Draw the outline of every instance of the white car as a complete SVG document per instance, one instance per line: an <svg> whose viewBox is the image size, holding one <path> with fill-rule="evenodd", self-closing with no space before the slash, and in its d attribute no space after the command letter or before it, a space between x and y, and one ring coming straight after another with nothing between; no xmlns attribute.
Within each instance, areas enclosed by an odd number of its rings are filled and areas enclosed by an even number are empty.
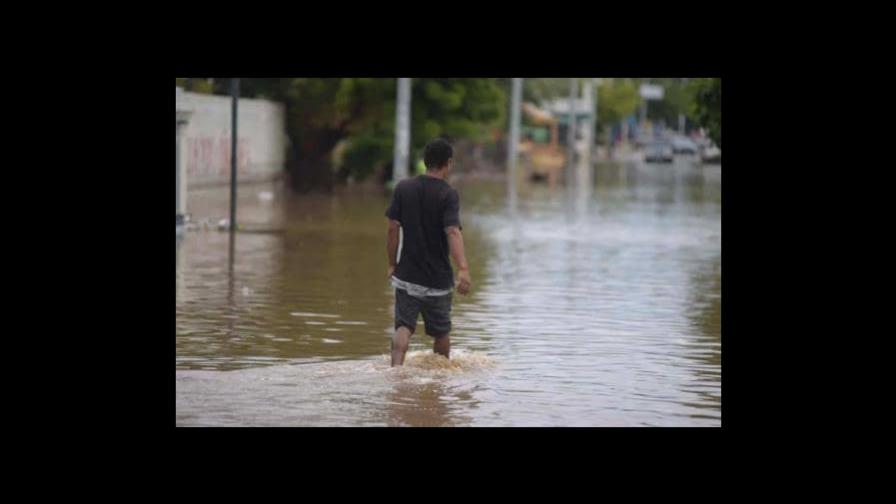
<svg viewBox="0 0 896 504"><path fill-rule="evenodd" d="M679 137L672 140L672 146L674 154L680 154L695 155L699 153L699 149L696 143L685 137Z"/></svg>
<svg viewBox="0 0 896 504"><path fill-rule="evenodd" d="M645 144L645 151L644 160L649 163L653 162L670 163L674 161L674 153L672 143L664 141L654 141Z"/></svg>

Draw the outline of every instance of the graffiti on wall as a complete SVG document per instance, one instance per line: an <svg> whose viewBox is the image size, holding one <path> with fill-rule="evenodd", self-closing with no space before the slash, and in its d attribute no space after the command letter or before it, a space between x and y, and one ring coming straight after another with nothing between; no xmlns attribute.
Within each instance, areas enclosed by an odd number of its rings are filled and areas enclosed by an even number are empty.
<svg viewBox="0 0 896 504"><path fill-rule="evenodd" d="M231 141L230 136L214 138L209 137L187 138L187 174L192 177L199 176L203 178L216 178L229 179L231 169ZM247 139L239 138L237 142L237 172L242 175L248 174L249 154L249 145Z"/></svg>

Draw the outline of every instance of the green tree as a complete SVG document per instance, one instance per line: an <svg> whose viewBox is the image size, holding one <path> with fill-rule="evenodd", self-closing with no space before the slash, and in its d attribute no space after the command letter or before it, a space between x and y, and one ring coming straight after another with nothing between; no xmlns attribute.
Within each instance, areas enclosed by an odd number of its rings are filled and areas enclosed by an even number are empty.
<svg viewBox="0 0 896 504"><path fill-rule="evenodd" d="M539 105L543 105L547 102L560 98L566 99L569 95L569 78L531 78L523 80L523 89L522 100L530 102Z"/></svg>
<svg viewBox="0 0 896 504"><path fill-rule="evenodd" d="M186 91L191 92L205 94L215 94L218 84L214 78L176 78L176 86L181 87Z"/></svg>
<svg viewBox="0 0 896 504"><path fill-rule="evenodd" d="M715 78L711 79L698 79L692 82L690 88L693 98L693 104L692 108L694 117L698 124L707 129L709 137L717 146L721 148L721 79Z"/></svg>
<svg viewBox="0 0 896 504"><path fill-rule="evenodd" d="M466 138L476 141L484 141L492 129L501 126L506 121L509 89L502 88L495 79L483 79L461 78L459 79L415 79L412 88L412 132L411 141L412 151L421 150L427 141L435 137L442 136L455 139Z"/></svg>
<svg viewBox="0 0 896 504"><path fill-rule="evenodd" d="M284 103L286 110L286 128L290 141L290 146L287 156L287 166L293 187L298 190L329 189L335 181L331 167L331 153L339 142L354 135L369 135L384 129L386 124L394 120L394 80L388 79L354 78L295 78L291 79L241 79L241 96L266 98Z"/></svg>
<svg viewBox="0 0 896 504"><path fill-rule="evenodd" d="M637 111L641 101L636 84L632 79L609 78L602 80L602 84L597 87L598 103L598 131L603 131Z"/></svg>
<svg viewBox="0 0 896 504"><path fill-rule="evenodd" d="M678 78L660 78L656 79L649 79L650 83L662 86L664 91L664 97L660 100L650 101L647 116L651 121L657 122L662 121L668 126L677 127L679 114L683 114L687 117L692 116L692 107L693 97L684 79ZM645 78L644 82L649 82Z"/></svg>
<svg viewBox="0 0 896 504"><path fill-rule="evenodd" d="M430 139L441 136L454 140L463 138L479 142L487 141L493 129L501 127L506 118L507 94L496 79L464 79L413 79L411 90L411 129L409 165L409 173L415 172L412 168L417 158L421 158L423 148ZM364 124L348 138L349 145L344 154L337 174L340 179L352 176L360 180L380 170L385 179L391 178L394 147L394 127L396 79L384 80L386 87L384 94L380 99L384 106L382 117Z"/></svg>

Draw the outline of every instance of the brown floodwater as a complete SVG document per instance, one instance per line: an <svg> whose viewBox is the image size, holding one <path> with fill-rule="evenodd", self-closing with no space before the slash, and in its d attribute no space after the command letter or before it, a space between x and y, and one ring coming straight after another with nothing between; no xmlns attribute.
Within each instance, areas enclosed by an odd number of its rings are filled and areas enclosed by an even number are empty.
<svg viewBox="0 0 896 504"><path fill-rule="evenodd" d="M420 321L404 368L390 368L388 354L393 325L394 293L385 276L386 207L390 197L384 192L343 190L334 195L295 195L280 182L239 186L238 221L244 229L233 236L213 229L188 230L176 244L176 426L721 426L721 167L678 162L672 165L618 164L579 168L574 189L520 182L515 202L508 201L506 183L452 179L461 196L461 218L474 287L469 296L454 295L451 361L435 356ZM191 190L188 203L194 222L210 218L212 225L229 214L229 187Z"/></svg>

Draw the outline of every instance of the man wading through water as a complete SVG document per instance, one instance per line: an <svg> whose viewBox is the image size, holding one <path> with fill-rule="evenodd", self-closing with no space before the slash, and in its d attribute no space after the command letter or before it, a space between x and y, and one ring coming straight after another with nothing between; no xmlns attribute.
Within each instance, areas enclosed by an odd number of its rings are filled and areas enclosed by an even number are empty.
<svg viewBox="0 0 896 504"><path fill-rule="evenodd" d="M395 331L391 347L391 366L403 365L411 336L415 331L419 314L423 315L426 334L434 338L433 351L449 358L450 344L452 289L456 287L459 294L465 295L470 291L471 283L461 232L458 193L444 180L451 173L453 149L445 139L434 139L427 144L424 152L425 174L401 181L395 187L391 203L385 214L389 220L387 240L388 277L395 290ZM449 251L459 271L456 283L448 256ZM404 234L400 262L397 257L400 227Z"/></svg>

